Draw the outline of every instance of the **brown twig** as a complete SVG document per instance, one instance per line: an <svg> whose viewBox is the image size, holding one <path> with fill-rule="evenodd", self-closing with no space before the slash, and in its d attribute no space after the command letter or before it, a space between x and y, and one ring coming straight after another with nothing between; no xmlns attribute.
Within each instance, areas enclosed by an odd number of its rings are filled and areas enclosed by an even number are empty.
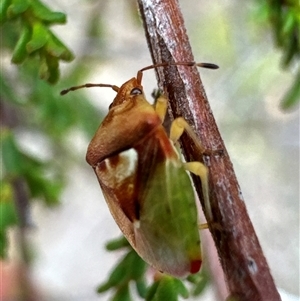
<svg viewBox="0 0 300 301"><path fill-rule="evenodd" d="M17 273L15 276L18 282L17 284L21 292L20 293L19 300L26 301L36 301L40 299L31 279L31 268L30 264L31 258L29 247L28 232L30 224L31 225L29 217L29 210L30 206L28 193L26 188L26 184L24 180L20 177L19 177L12 180L12 186L14 191L15 201L15 205L18 216L19 223L19 227L17 231L17 235L20 258L19 266L17 268L15 272Z"/></svg>
<svg viewBox="0 0 300 301"><path fill-rule="evenodd" d="M230 294L235 300L250 301L274 301L281 300L276 288L255 232L246 210L245 204L228 154L217 127L209 105L196 67L169 66L171 67L157 69L157 74L159 85L167 94L170 100L170 113L173 118L183 116L194 129L206 150L212 150L212 154L208 155L201 154L186 135L182 137L181 142L187 161L204 161L209 169L209 175L210 197L213 222L208 225L213 237L225 275ZM154 64L165 62L192 61L194 60L184 25L183 19L176 0L138 0L139 9L143 20L146 36ZM199 178L193 177L195 187L203 205L201 186ZM222 150L222 154L213 151L216 150ZM208 218L208 212L205 213Z"/></svg>

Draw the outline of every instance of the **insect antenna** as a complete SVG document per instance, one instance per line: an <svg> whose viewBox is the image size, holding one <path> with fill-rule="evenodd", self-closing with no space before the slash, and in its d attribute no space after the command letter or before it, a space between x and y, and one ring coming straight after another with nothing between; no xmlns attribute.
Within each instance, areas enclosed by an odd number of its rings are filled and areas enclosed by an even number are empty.
<svg viewBox="0 0 300 301"><path fill-rule="evenodd" d="M76 86L71 87L67 89L61 91L60 94L63 95L67 94L68 92L77 90L82 88L99 87L107 87L111 88L115 91L118 92L120 88L114 85L106 84L97 84L87 83L87 84Z"/></svg>
<svg viewBox="0 0 300 301"><path fill-rule="evenodd" d="M211 63L205 63L187 62L173 62L175 63L169 62L163 62L165 63L161 63L147 66L139 70L137 74L137 80L140 84L142 80L143 71L144 71L157 68L159 67L174 66L179 66L177 65L186 66L194 66L211 69L218 69L219 67L218 65Z"/></svg>
<svg viewBox="0 0 300 301"><path fill-rule="evenodd" d="M157 68L159 67L174 66L182 65L180 66L194 66L206 68L211 69L216 69L220 68L216 65L211 63L206 63L186 62L176 62L172 63L164 62L166 63L161 63L147 66L139 70L137 74L137 82L141 84L143 74L143 70L144 71ZM114 85L106 84L97 84L87 83L87 84L76 86L71 87L60 92L61 95L64 95L71 91L74 91L82 88L99 87L109 87L113 89L113 90L117 92L119 91L119 87Z"/></svg>

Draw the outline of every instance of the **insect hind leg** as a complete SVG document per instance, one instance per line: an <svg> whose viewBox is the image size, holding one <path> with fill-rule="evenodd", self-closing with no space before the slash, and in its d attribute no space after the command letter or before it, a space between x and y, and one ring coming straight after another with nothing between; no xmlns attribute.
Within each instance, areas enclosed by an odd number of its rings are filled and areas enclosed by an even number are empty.
<svg viewBox="0 0 300 301"><path fill-rule="evenodd" d="M210 204L209 195L208 174L208 170L206 166L203 163L195 161L196 162L189 162L183 163L184 168L194 174L200 177L202 190L204 201L204 205L206 212L208 216L208 222L212 221L212 212Z"/></svg>
<svg viewBox="0 0 300 301"><path fill-rule="evenodd" d="M203 163L195 161L196 162L189 162L183 163L185 169L196 175L200 177L201 181L202 191L204 199L204 204L208 217L208 221L212 221L212 213L209 198L208 172L207 167ZM183 133L185 131L193 141L201 153L204 154L205 150L198 138L193 131L190 125L186 122L184 118L180 117L174 120L171 125L170 134L170 138L175 144Z"/></svg>

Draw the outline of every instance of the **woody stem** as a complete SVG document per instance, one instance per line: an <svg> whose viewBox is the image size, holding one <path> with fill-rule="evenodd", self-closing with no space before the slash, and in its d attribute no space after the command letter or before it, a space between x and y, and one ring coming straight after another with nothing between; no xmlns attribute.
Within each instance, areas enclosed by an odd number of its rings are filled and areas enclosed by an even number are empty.
<svg viewBox="0 0 300 301"><path fill-rule="evenodd" d="M236 300L250 301L255 300L281 300L279 296L252 224L249 218L231 162L209 106L198 71L196 67L172 66L156 69L159 86L163 90L170 100L169 109L172 118L182 117L192 126L204 147L209 150L223 150L222 154L217 152L207 156L200 152L187 135L183 135L181 139L182 147L187 161L203 161L209 168L209 186L212 215L214 223L209 224L209 228L214 240L224 272L230 295L236 297ZM144 25L145 32L153 63L194 61L193 56L186 32L182 15L179 8L177 0L137 0ZM202 205L203 199L199 177L192 177Z"/></svg>

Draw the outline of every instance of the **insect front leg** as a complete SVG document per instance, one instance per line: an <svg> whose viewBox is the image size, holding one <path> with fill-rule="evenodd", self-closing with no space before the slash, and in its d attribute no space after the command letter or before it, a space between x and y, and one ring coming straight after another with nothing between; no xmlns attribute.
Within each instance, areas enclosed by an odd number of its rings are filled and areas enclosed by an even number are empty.
<svg viewBox="0 0 300 301"><path fill-rule="evenodd" d="M187 170L200 177L201 181L202 190L204 201L205 209L208 215L208 221L212 221L212 213L209 198L208 172L207 167L203 163L194 161L196 162L191 162L183 163L184 168ZM174 120L171 125L170 134L170 139L175 143L176 143L185 130L187 134L188 134L202 153L204 153L204 148L190 126L182 117L179 117ZM204 225L201 225L200 228L205 228Z"/></svg>
<svg viewBox="0 0 300 301"><path fill-rule="evenodd" d="M156 112L159 116L162 122L163 122L166 115L167 110L167 106L168 100L163 94L156 98L155 105L155 110Z"/></svg>

